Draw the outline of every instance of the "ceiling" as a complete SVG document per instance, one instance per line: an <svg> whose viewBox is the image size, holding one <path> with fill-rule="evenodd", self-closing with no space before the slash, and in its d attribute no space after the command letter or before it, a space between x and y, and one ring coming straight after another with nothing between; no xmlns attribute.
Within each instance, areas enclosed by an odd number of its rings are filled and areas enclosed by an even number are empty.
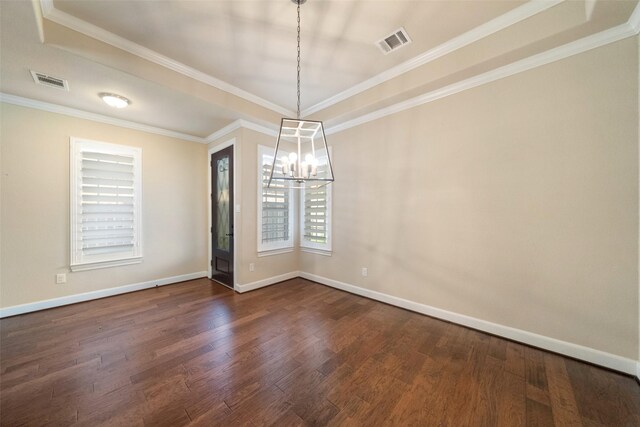
<svg viewBox="0 0 640 427"><path fill-rule="evenodd" d="M277 123L281 115L290 115L295 108L296 7L290 0L166 1L49 0L35 1L0 1L0 88L1 92L158 127L203 138L235 120L245 119L264 124ZM451 83L626 23L633 12L638 0L608 1L603 0L530 2L520 0L498 1L309 0L302 8L302 109L314 112L317 117L337 123L407 97ZM374 43L400 27L404 27L414 42L385 56ZM34 85L29 69L69 80L70 92ZM97 94L104 91L122 94L134 102L126 110L114 110L101 103Z"/></svg>
<svg viewBox="0 0 640 427"><path fill-rule="evenodd" d="M55 0L56 8L147 48L292 110L296 104L296 7L290 0L232 1L90 1ZM301 7L303 91L302 109L319 102L422 52L465 32L522 4L522 0L514 1L326 1L310 0ZM390 55L385 55L373 44L403 25L414 42Z"/></svg>

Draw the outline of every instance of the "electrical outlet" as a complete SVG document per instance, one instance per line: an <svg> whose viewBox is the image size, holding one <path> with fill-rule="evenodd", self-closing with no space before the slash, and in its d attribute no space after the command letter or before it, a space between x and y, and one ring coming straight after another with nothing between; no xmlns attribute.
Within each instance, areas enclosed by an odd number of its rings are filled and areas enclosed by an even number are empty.
<svg viewBox="0 0 640 427"><path fill-rule="evenodd" d="M254 263L250 263L249 266L249 271L251 272L255 271L255 265Z"/></svg>
<svg viewBox="0 0 640 427"><path fill-rule="evenodd" d="M56 274L56 284L62 284L66 283L66 274L62 273L58 274Z"/></svg>
<svg viewBox="0 0 640 427"><path fill-rule="evenodd" d="M367 277L368 275L368 269L365 267L363 267L361 271L361 273L363 277Z"/></svg>

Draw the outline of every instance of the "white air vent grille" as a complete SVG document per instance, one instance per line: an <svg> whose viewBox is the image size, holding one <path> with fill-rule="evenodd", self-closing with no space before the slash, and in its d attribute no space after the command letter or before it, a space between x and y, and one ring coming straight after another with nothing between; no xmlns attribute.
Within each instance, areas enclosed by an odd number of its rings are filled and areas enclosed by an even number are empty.
<svg viewBox="0 0 640 427"><path fill-rule="evenodd" d="M405 29L401 27L401 28L395 31L386 37L376 43L379 48L385 55L406 45L412 42Z"/></svg>
<svg viewBox="0 0 640 427"><path fill-rule="evenodd" d="M31 70L31 74L36 84L52 87L64 90L69 91L69 86L67 80L55 77L42 73Z"/></svg>

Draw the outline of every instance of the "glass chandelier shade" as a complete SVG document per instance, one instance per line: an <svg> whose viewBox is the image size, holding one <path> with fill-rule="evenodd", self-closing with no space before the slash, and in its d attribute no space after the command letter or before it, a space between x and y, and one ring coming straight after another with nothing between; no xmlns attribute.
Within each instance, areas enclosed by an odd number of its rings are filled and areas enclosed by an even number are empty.
<svg viewBox="0 0 640 427"><path fill-rule="evenodd" d="M282 118L268 184L269 188L273 181L280 181L278 185L286 184L292 188L317 188L329 184L334 181L334 177L323 124L321 121L305 120L300 118L300 101L301 97L300 82L300 7L307 0L291 0L297 7L297 109L297 118Z"/></svg>

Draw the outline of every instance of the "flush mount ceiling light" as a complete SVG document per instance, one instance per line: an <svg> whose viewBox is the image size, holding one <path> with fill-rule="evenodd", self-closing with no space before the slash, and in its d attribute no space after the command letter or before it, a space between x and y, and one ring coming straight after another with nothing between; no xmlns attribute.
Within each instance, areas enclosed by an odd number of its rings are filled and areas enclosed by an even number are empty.
<svg viewBox="0 0 640 427"><path fill-rule="evenodd" d="M304 120L300 118L300 101L301 97L300 84L300 7L307 0L291 0L297 7L297 118L282 118L268 184L269 188L275 180L279 182L279 186L288 185L293 188L317 188L329 184L334 181L334 177L323 125L321 121Z"/></svg>
<svg viewBox="0 0 640 427"><path fill-rule="evenodd" d="M131 102L130 100L122 96L116 94L110 93L100 93L99 95L106 104L112 107L117 108L124 108L128 106Z"/></svg>

